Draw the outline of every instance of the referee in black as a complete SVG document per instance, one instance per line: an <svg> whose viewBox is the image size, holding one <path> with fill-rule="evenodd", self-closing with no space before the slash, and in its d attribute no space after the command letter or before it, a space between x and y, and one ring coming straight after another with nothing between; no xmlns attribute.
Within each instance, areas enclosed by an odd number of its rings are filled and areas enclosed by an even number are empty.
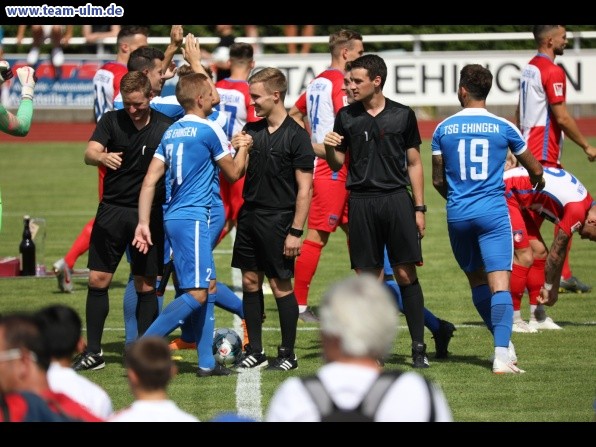
<svg viewBox="0 0 596 447"><path fill-rule="evenodd" d="M108 290L114 274L127 247L132 242L138 221L138 202L140 189L149 165L165 131L174 122L171 118L150 108L150 101L153 96L150 80L142 71L130 71L122 78L121 87L124 109L105 113L98 123L85 151L85 163L92 166L104 165L107 169L104 181L103 196L98 208L91 235L88 260L89 276L86 306L87 348L73 361L74 370L98 370L106 366L101 347L101 340L105 321L109 311L109 299ZM142 335L156 317L158 309L155 287L157 276L162 275L164 238L162 205L165 198L165 185L162 180L157 186L151 219L151 231L154 244L145 255L137 250L130 250L131 268L138 296L137 314L139 335Z"/></svg>
<svg viewBox="0 0 596 447"><path fill-rule="evenodd" d="M308 132L289 116L284 105L287 88L287 79L279 69L269 67L258 71L249 78L249 92L257 116L265 118L256 122L246 124L243 131L252 136L253 144L249 157L243 192L243 205L240 209L232 258L232 267L242 269L243 307L249 341L243 357L238 365L238 369L261 368L268 366L270 370L286 371L297 368L298 364L294 349L297 329L298 307L292 284L296 256L300 253L301 239L312 196L312 181L315 156ZM264 313L262 284L265 275L268 279L278 308L281 333L281 344L278 348L278 357L269 364L262 342L262 326Z"/></svg>
<svg viewBox="0 0 596 447"><path fill-rule="evenodd" d="M329 132L324 139L327 162L332 170L338 171L349 156L348 173L346 188L350 190L349 211L350 256L351 266L358 274L371 273L383 281L384 245L402 295L404 311L412 341L413 368L425 368L429 366L424 339L424 302L422 290L417 277L416 264L422 264L420 240L424 235L426 207L424 201L423 168L420 153L421 140L414 111L409 107L386 98L382 92L387 76L387 66L382 58L372 53L360 57L350 63L350 83L348 87L352 92L355 102L341 109L336 117L333 132Z"/></svg>

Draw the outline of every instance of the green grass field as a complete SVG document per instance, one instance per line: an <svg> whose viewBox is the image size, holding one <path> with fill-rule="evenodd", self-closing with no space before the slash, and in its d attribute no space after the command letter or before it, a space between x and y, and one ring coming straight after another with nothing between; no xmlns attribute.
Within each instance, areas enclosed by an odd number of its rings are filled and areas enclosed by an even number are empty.
<svg viewBox="0 0 596 447"><path fill-rule="evenodd" d="M564 294L548 314L565 329L534 334L513 334L520 365L527 373L520 376L496 376L491 373L492 338L484 327L472 303L467 281L454 260L447 236L443 198L431 188L430 141L424 141L423 152L426 179L427 233L423 241L424 266L418 270L427 307L438 316L456 324L457 330L450 346L451 355L448 360L434 361L434 344L429 331L425 333L432 367L421 372L441 385L451 406L455 421L512 422L532 421L587 422L594 418L593 404L596 394L596 292L584 295ZM95 214L97 203L97 169L83 164L84 143L29 143L24 139L20 144L1 143L0 182L4 211L3 226L0 236L0 257L17 256L24 214L47 219L45 263L49 271L53 262L64 255L83 226ZM263 417L272 393L289 374L266 371L260 373L260 387L248 399L237 396L237 380L240 376L196 378L196 351L183 351L178 365L180 372L170 386L171 397L184 409L206 421L221 412L240 408L258 418ZM110 294L110 311L103 338L103 348L107 364L105 370L82 373L104 387L112 397L115 409L120 409L132 401L122 364L123 340L122 297L127 276L127 266L124 261L116 273ZM47 304L61 302L75 307L85 319L86 278L76 278L74 294L60 294L53 276L46 278L0 278L0 312L38 308ZM351 274L344 234L340 232L333 235L324 251L310 291L310 304L316 309L322 294L330 283ZM312 374L322 363L316 325L300 323L296 348L300 368L290 374ZM596 286L596 244L574 237L571 259L574 274L586 282ZM596 193L596 164L587 163L583 151L568 141L563 164L580 179L592 193ZM385 368L410 370L409 336L402 318L401 331ZM272 296L267 296L264 343L268 356L274 356L279 338L277 311ZM216 257L219 279L230 284L230 239L226 238L219 248ZM233 327L233 317L217 308L217 327ZM552 237L552 225L546 222L542 231L549 244ZM86 254L77 261L76 268L85 268L87 259ZM529 310L526 296L522 313L527 320ZM167 301L172 300L172 292L168 292Z"/></svg>

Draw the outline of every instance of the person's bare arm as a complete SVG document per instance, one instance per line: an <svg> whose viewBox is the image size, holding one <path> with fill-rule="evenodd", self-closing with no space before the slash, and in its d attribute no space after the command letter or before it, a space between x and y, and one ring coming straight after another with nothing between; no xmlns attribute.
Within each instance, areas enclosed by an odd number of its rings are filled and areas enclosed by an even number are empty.
<svg viewBox="0 0 596 447"><path fill-rule="evenodd" d="M420 206L424 205L424 184L423 165L420 153L419 147L413 147L408 149L406 154L407 158L407 164L408 174L410 179L414 206ZM425 213L421 212L415 212L416 223L420 237L420 238L424 237L425 231Z"/></svg>
<svg viewBox="0 0 596 447"><path fill-rule="evenodd" d="M545 270L545 284L541 289L538 298L539 303L549 306L553 306L557 302L560 279L564 261L567 254L567 248L570 242L571 237L559 228L554 238L550 249L546 259Z"/></svg>
<svg viewBox="0 0 596 447"><path fill-rule="evenodd" d="M565 102L555 104L551 104L550 106L557 123L564 132L566 137L568 137L584 150L590 162L594 162L596 159L596 147L590 145L587 140L580 131L575 120L573 118L569 113L567 108Z"/></svg>
<svg viewBox="0 0 596 447"><path fill-rule="evenodd" d="M445 180L444 166L443 159L442 155L432 155L432 176L433 186L441 196L445 199L447 199L447 184Z"/></svg>
<svg viewBox="0 0 596 447"><path fill-rule="evenodd" d="M172 25L170 33L170 42L167 47L164 53L163 67L162 72L162 77L167 80L175 76L176 71L175 64L173 61L173 58L176 52L181 48L183 40L183 30L182 25Z"/></svg>
<svg viewBox="0 0 596 447"><path fill-rule="evenodd" d="M545 181L543 175L543 167L536 159L528 149L516 157L520 163L528 172L530 176L530 180L532 185L535 190L542 190L545 185Z"/></svg>
<svg viewBox="0 0 596 447"><path fill-rule="evenodd" d="M72 38L74 29L74 25L66 25L64 34L62 37L61 41L61 45L66 46L68 46L71 38Z"/></svg>
<svg viewBox="0 0 596 447"><path fill-rule="evenodd" d="M27 25L19 25L17 31L16 40L16 44L19 45L22 43L22 39L24 38Z"/></svg>
<svg viewBox="0 0 596 447"><path fill-rule="evenodd" d="M192 33L188 33L185 40L185 44L182 50L183 56L185 60L190 66L195 73L201 73L208 77L207 78L212 90L213 99L212 104L214 106L220 104L220 96L211 76L206 71L201 62L201 55L202 55L198 39Z"/></svg>
<svg viewBox="0 0 596 447"><path fill-rule="evenodd" d="M138 224L135 230L135 236L131 244L145 255L153 244L149 227L151 210L155 194L156 185L159 180L165 173L165 163L158 158L154 157L151 161L147 173L144 178L139 197L138 206Z"/></svg>
<svg viewBox="0 0 596 447"><path fill-rule="evenodd" d="M85 164L95 166L103 165L109 169L116 170L121 166L122 160L122 152L107 152L105 146L98 142L92 140L88 142L85 152L84 157Z"/></svg>
<svg viewBox="0 0 596 447"><path fill-rule="evenodd" d="M307 218L312 196L312 191L313 171L309 170L295 169L295 176L298 188L296 202L294 217L291 227L297 229L303 229L305 223ZM302 242L300 237L287 234L284 244L284 256L289 257L295 257L299 255Z"/></svg>
<svg viewBox="0 0 596 447"><path fill-rule="evenodd" d="M296 106L297 105L293 105L290 110L289 113L290 117L292 117L301 127L305 128L305 119L306 115L301 112Z"/></svg>
<svg viewBox="0 0 596 447"><path fill-rule="evenodd" d="M331 170L336 172L340 170L343 165L345 161L345 154L335 149L341 144L344 137L335 132L328 132L325 136L324 140L325 154L325 158Z"/></svg>
<svg viewBox="0 0 596 447"><path fill-rule="evenodd" d="M243 130L232 137L232 145L236 151L235 157L226 156L217 161L217 163L228 182L233 183L242 177L245 173L247 163L248 155L252 146L252 137Z"/></svg>

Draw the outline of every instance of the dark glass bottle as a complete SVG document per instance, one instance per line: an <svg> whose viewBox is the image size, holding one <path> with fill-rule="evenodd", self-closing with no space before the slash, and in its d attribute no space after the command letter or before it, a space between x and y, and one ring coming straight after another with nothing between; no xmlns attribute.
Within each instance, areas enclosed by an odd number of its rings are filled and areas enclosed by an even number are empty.
<svg viewBox="0 0 596 447"><path fill-rule="evenodd" d="M36 273L35 245L32 239L32 235L30 229L30 216L26 215L24 217L24 226L22 238L19 248L20 258L20 276L34 276Z"/></svg>

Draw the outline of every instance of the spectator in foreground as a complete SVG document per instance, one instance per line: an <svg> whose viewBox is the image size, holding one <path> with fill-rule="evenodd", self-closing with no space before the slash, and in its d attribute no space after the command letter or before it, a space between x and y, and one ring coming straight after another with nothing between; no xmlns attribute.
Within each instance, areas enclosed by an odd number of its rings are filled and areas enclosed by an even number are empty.
<svg viewBox="0 0 596 447"><path fill-rule="evenodd" d="M82 336L82 324L80 316L72 307L60 304L54 304L42 308L37 314L42 324L42 331L48 345L51 358L51 362L48 371L48 379L50 387L53 391L63 393L79 403L100 418L107 419L113 412L113 407L111 399L105 390L87 378L79 374L71 368L73 355L83 351L84 343Z"/></svg>
<svg viewBox="0 0 596 447"><path fill-rule="evenodd" d="M113 422L199 422L198 418L180 409L175 402L169 399L167 389L168 385L177 372L177 368L172 359L170 350L167 342L163 337L146 336L132 343L128 348L125 359L128 381L135 400L132 405L115 413L108 421Z"/></svg>
<svg viewBox="0 0 596 447"><path fill-rule="evenodd" d="M386 357L393 345L398 327L398 315L396 305L387 288L372 275L364 274L345 279L333 285L324 295L319 312L323 354L326 364L320 368L316 375L333 402L342 411L356 409L383 371L376 359ZM423 376L416 372L411 371L393 375L394 379L381 400L374 417L375 422L417 422L433 420L445 422L452 421L451 411L444 395L438 386L426 382ZM266 417L266 422L321 422L321 414L300 377L292 377L283 382L273 396Z"/></svg>

